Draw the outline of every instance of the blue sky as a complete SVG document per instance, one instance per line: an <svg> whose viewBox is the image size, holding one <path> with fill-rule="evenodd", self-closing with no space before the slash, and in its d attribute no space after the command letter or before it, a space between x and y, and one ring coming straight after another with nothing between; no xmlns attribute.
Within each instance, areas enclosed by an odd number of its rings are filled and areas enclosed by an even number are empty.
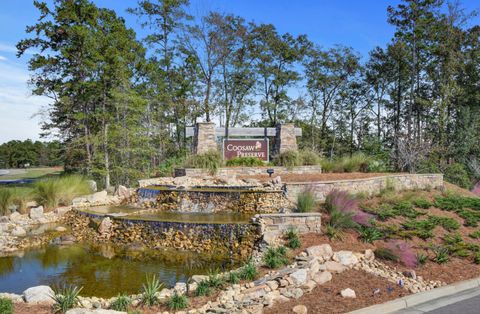
<svg viewBox="0 0 480 314"><path fill-rule="evenodd" d="M392 0L272 0L191 0L190 14L198 16L212 10L235 14L258 23L273 23L280 32L289 32L295 35L306 34L314 42L324 47L329 47L335 44L341 44L352 47L366 57L369 51L376 46L384 46L393 35L393 29L386 21L387 17L386 10L388 5L396 6L400 1ZM25 38L25 26L35 23L38 15L32 0L2 0L0 8L0 143L13 139L38 139L40 130L39 124L49 103L48 98L31 96L27 84L29 75L27 68L28 54L19 59L15 58L15 45L20 39ZM114 9L119 15L124 17L128 26L134 28L141 39L147 33L140 28L135 16L126 13L126 8L136 6L137 0L94 0L97 6ZM480 9L480 3L476 0L463 0L462 4L468 10ZM473 22L480 25L480 18L476 17Z"/></svg>

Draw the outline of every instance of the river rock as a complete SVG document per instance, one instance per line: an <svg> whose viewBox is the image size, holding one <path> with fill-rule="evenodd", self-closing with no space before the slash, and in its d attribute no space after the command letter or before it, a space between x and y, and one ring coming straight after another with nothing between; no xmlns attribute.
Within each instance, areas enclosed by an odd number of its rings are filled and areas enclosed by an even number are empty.
<svg viewBox="0 0 480 314"><path fill-rule="evenodd" d="M16 226L11 232L12 235L15 236L21 237L22 236L26 236L26 232L25 229L20 226Z"/></svg>
<svg viewBox="0 0 480 314"><path fill-rule="evenodd" d="M335 273L340 273L347 269L348 268L339 263L334 261L328 261L325 263L326 269L327 271Z"/></svg>
<svg viewBox="0 0 480 314"><path fill-rule="evenodd" d="M203 281L208 280L208 276L204 275L193 275L191 278L192 282L197 283L197 284Z"/></svg>
<svg viewBox="0 0 480 314"><path fill-rule="evenodd" d="M364 255L364 256L367 261L371 261L375 259L374 252L370 249L366 249Z"/></svg>
<svg viewBox="0 0 480 314"><path fill-rule="evenodd" d="M352 267L359 262L356 256L350 251L337 251L333 256L333 260L337 262L338 262L344 266L348 267Z"/></svg>
<svg viewBox="0 0 480 314"><path fill-rule="evenodd" d="M10 214L9 218L11 222L15 222L14 223L19 221L23 218L21 214L17 212L12 212L14 213Z"/></svg>
<svg viewBox="0 0 480 314"><path fill-rule="evenodd" d="M341 291L341 296L344 298L356 298L356 294L355 291L349 288L342 290Z"/></svg>
<svg viewBox="0 0 480 314"><path fill-rule="evenodd" d="M107 191L103 190L104 191L97 192L90 195L86 197L87 201L92 204L104 204L108 202L108 195Z"/></svg>
<svg viewBox="0 0 480 314"><path fill-rule="evenodd" d="M67 311L66 314L125 314L126 312L117 311L113 310L101 309L91 309L79 308L75 308Z"/></svg>
<svg viewBox="0 0 480 314"><path fill-rule="evenodd" d="M54 292L49 286L41 285L42 286L37 286L26 289L23 293L23 297L26 303L35 303L42 302L49 303L53 304L54 302L52 298L53 295L54 297Z"/></svg>
<svg viewBox="0 0 480 314"><path fill-rule="evenodd" d="M328 244L323 244L321 245L313 246L306 249L307 255L323 259L324 260L328 260L332 257L333 253L333 251L330 245Z"/></svg>
<svg viewBox="0 0 480 314"><path fill-rule="evenodd" d="M306 269L300 269L290 274L290 276L296 285L302 285L306 283L308 278L307 277L308 274Z"/></svg>
<svg viewBox="0 0 480 314"><path fill-rule="evenodd" d="M332 274L328 271L324 271L320 273L316 273L318 274L314 275L313 280L319 285L325 284L325 283L330 281L332 278Z"/></svg>
<svg viewBox="0 0 480 314"><path fill-rule="evenodd" d="M39 207L34 207L30 209L30 211L29 215L31 219L38 219L43 218L44 214L44 210L43 206L37 206Z"/></svg>
<svg viewBox="0 0 480 314"><path fill-rule="evenodd" d="M126 199L130 197L130 190L126 187L122 185L119 185L114 194L122 199Z"/></svg>
<svg viewBox="0 0 480 314"><path fill-rule="evenodd" d="M292 308L293 313L298 314L307 314L308 310L306 306L304 305L297 305Z"/></svg>

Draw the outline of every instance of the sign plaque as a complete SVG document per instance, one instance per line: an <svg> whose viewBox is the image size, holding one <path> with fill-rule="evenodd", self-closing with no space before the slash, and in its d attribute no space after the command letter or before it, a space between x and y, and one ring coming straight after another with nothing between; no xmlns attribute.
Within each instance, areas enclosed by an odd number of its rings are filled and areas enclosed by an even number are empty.
<svg viewBox="0 0 480 314"><path fill-rule="evenodd" d="M236 157L255 157L265 161L269 161L269 150L268 139L224 139L223 146L223 154L225 160L229 160Z"/></svg>

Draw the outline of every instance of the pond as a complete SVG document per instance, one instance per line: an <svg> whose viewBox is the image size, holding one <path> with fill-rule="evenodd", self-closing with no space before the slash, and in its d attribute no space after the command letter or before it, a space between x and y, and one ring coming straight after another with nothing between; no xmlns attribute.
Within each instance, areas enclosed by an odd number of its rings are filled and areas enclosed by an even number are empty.
<svg viewBox="0 0 480 314"><path fill-rule="evenodd" d="M83 288L81 295L85 296L112 297L120 293L133 294L139 293L147 275L155 274L167 287L171 287L177 282L185 282L186 278L195 274L207 274L211 271L216 270L222 271L238 266L230 262L227 257L209 256L191 252L167 250L149 250L140 248L124 249L108 246L100 246L96 247L79 244L65 247L57 246L48 246L42 249L32 250L24 252L22 256L0 257L0 292L21 293L29 287L38 285L61 286L65 284L72 284Z"/></svg>

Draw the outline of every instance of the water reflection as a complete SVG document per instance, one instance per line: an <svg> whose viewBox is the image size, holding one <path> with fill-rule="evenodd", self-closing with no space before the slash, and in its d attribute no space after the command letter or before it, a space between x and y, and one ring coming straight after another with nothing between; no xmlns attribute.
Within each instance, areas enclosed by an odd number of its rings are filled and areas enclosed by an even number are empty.
<svg viewBox="0 0 480 314"><path fill-rule="evenodd" d="M235 266L230 263L225 259L188 252L181 252L169 250L163 251L139 250L131 251L108 246L94 247L82 245L74 245L67 247L49 246L40 250L27 251L23 257L0 257L0 292L7 292L20 293L29 287L42 284L53 286L68 284L83 286L82 295L89 296L111 297L121 293L138 293L146 275L155 273L168 286L172 286L178 281L182 281L194 274L205 274L212 269L223 269Z"/></svg>

